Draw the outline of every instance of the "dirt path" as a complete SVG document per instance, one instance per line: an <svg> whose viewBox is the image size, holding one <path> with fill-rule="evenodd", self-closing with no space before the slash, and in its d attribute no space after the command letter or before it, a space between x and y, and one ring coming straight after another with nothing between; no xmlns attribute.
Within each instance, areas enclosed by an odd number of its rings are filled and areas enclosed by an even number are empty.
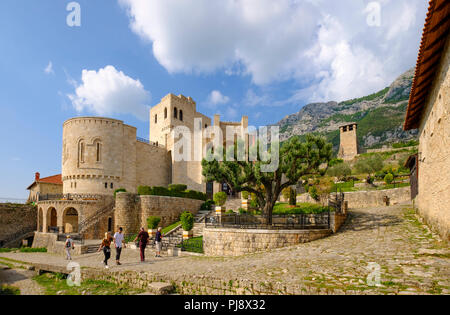
<svg viewBox="0 0 450 315"><path fill-rule="evenodd" d="M10 269L7 267L0 267L0 284L5 284L13 286L19 288L21 292L21 295L40 295L44 293L43 289L34 281L31 278L36 274L32 271L23 269Z"/></svg>

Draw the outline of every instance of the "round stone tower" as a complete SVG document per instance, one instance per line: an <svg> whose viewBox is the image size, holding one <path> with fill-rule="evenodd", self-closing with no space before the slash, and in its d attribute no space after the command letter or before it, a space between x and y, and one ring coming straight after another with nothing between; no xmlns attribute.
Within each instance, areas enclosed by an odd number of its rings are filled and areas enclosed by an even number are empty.
<svg viewBox="0 0 450 315"><path fill-rule="evenodd" d="M63 129L62 169L63 193L78 193L111 195L115 189L123 187L125 181L124 176L123 162L124 156L124 149L123 144L127 134L123 122L118 120L99 117L80 117L70 119L64 122ZM130 137L133 138L132 131Z"/></svg>
<svg viewBox="0 0 450 315"><path fill-rule="evenodd" d="M123 192L118 192L116 195L114 218L115 225L114 229L115 231L118 227L122 227L126 235L132 234L138 232L140 227L139 224L140 224L137 207L136 199L136 195L131 193Z"/></svg>

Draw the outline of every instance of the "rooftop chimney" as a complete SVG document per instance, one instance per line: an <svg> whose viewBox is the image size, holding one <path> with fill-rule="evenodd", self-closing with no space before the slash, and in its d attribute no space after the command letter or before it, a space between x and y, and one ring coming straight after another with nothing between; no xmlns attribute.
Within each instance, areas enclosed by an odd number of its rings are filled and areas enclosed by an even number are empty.
<svg viewBox="0 0 450 315"><path fill-rule="evenodd" d="M40 173L38 172L36 172L35 175L35 181L39 181L40 177Z"/></svg>

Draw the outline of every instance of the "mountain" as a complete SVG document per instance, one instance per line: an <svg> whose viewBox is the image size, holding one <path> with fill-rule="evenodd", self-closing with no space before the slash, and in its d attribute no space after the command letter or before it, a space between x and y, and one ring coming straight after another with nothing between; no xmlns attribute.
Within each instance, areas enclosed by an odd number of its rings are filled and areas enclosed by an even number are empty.
<svg viewBox="0 0 450 315"><path fill-rule="evenodd" d="M417 130L404 132L402 128L414 74L414 68L399 76L389 87L367 96L342 102L312 103L301 108L299 112L287 116L277 123L280 128L280 140L284 141L295 135L303 136L308 133L320 134L326 137L328 141L332 142L334 150L337 151L339 146L339 126L347 122L358 122L358 129L357 133L359 144L362 149L367 149L380 147L385 144L400 142L417 138Z"/></svg>

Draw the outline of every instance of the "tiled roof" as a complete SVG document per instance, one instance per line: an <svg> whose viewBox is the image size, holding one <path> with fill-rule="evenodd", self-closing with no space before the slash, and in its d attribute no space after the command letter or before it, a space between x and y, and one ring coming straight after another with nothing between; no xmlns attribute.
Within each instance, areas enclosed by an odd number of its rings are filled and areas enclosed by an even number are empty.
<svg viewBox="0 0 450 315"><path fill-rule="evenodd" d="M34 184L39 183L43 183L58 184L62 185L63 184L62 179L62 175L60 174L56 174L58 175L48 176L50 177L41 178L37 181L33 182L27 189L30 189Z"/></svg>
<svg viewBox="0 0 450 315"><path fill-rule="evenodd" d="M422 37L416 68L405 119L404 126L404 130L415 129L419 127L421 115L426 103L427 97L431 88L439 66L442 53L448 39L450 24L450 0L430 0L429 6Z"/></svg>

